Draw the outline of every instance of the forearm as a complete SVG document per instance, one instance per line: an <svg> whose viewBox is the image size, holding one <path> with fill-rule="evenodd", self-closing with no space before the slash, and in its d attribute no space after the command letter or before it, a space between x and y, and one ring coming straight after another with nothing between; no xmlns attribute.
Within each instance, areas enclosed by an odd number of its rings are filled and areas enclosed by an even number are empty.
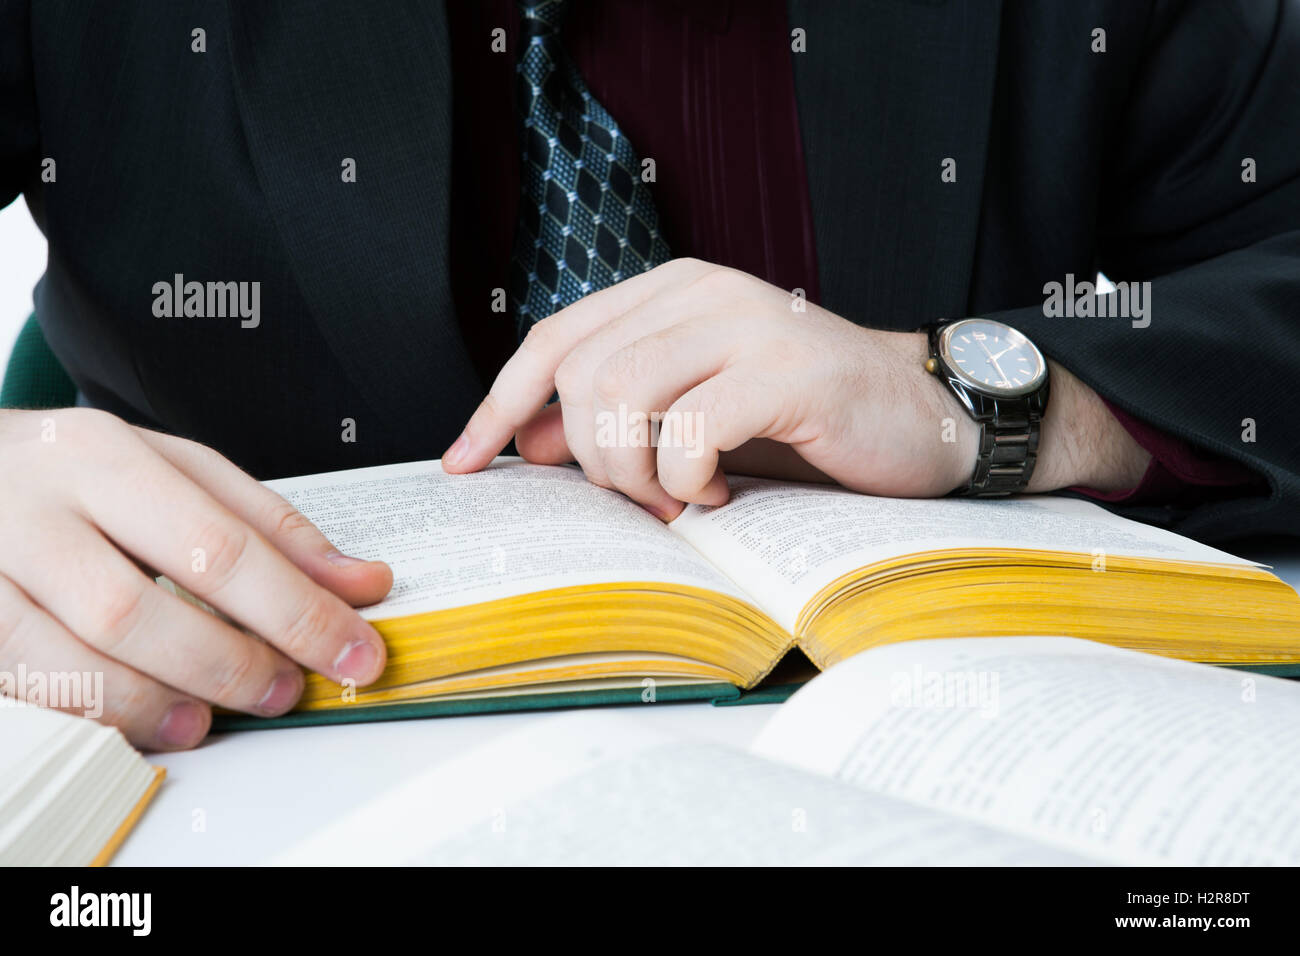
<svg viewBox="0 0 1300 956"><path fill-rule="evenodd" d="M1051 396L1041 430L1038 461L1027 490L1033 493L1048 492L1071 487L1084 487L1110 493L1132 488L1139 484L1152 458L1118 421L1095 392L1058 363L1050 362Z"/></svg>

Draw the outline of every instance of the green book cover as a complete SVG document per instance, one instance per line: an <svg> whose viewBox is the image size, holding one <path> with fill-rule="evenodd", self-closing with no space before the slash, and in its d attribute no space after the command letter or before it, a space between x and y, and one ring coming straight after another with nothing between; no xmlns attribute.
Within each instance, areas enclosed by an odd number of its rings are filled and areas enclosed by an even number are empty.
<svg viewBox="0 0 1300 956"><path fill-rule="evenodd" d="M557 693L544 693L468 699L420 701L399 704L347 706L321 711L292 712L276 718L264 718L241 714L219 714L214 716L212 732L224 732L400 720L434 717L574 708L578 707L646 705L641 687L630 687ZM747 692L727 683L709 683L656 687L654 702L708 701L717 706L783 703L801 687L807 680L792 680L775 683L766 681ZM1300 663L1221 665L1232 669L1284 678L1300 678Z"/></svg>
<svg viewBox="0 0 1300 956"><path fill-rule="evenodd" d="M387 721L430 717L619 705L646 705L641 686L570 692L527 694L466 699L419 701L395 704L344 706L327 710L292 712L271 719L241 714L219 714L214 716L212 731L217 732L269 729L374 721ZM734 702L742 692L732 684L710 683L660 686L655 689L654 702L700 701Z"/></svg>

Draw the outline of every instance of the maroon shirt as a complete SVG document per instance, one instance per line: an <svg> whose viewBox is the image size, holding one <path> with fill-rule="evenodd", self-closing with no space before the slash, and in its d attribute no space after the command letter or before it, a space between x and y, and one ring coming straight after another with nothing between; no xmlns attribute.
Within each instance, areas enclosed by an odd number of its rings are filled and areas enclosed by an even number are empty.
<svg viewBox="0 0 1300 956"><path fill-rule="evenodd" d="M789 48L785 0L572 0L562 35L591 92L619 123L641 157L654 158L657 177L651 187L664 236L675 256L691 256L742 270L783 289L803 288L810 301L819 301L815 242L790 57L758 57L754 51ZM490 311L491 290L505 287L519 197L518 121L514 107L514 60L519 26L515 0L448 1L454 92L452 243L453 296L463 333L485 383L492 380L515 347L513 317ZM1113 494L1074 489L1110 503L1186 503L1241 492L1262 482L1252 471L1234 462L1210 457L1109 405L1118 420L1153 459L1139 486ZM506 53L491 52L491 32L504 26L508 40Z"/></svg>

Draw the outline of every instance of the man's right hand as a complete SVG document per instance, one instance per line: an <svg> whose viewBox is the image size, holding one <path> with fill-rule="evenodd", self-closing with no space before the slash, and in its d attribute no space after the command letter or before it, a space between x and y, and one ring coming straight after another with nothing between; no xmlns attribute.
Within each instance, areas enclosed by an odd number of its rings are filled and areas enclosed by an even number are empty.
<svg viewBox="0 0 1300 956"><path fill-rule="evenodd" d="M351 607L378 602L392 586L388 565L342 556L301 513L214 451L197 443L134 427L107 413L84 408L49 411L0 411L0 671L39 673L103 672L102 722L119 727L139 748L168 750L192 747L206 736L211 722L210 703L257 715L281 715L297 701L305 684L301 664L333 680L367 684L378 678L387 662L383 639ZM153 576L163 574L263 639L258 640L157 587ZM50 701L76 714L82 710Z"/></svg>

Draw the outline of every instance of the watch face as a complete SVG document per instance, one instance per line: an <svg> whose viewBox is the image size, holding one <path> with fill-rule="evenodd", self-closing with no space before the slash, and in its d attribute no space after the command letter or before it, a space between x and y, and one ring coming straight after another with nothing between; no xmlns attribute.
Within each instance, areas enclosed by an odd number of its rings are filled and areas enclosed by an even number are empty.
<svg viewBox="0 0 1300 956"><path fill-rule="evenodd" d="M1046 363L1041 353L1025 336L1007 325L987 319L975 318L958 321L944 327L939 336L939 351L946 364L968 385L986 394L1011 397L1027 394L1039 388L1046 375Z"/></svg>

